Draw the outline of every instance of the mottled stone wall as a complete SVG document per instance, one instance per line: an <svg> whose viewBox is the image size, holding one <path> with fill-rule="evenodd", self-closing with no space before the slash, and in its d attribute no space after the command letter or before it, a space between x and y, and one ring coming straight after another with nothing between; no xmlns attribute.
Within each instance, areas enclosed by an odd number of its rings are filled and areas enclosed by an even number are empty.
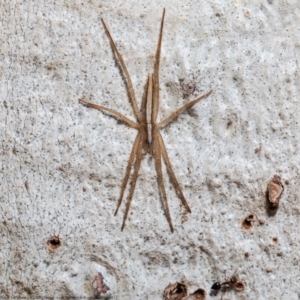
<svg viewBox="0 0 300 300"><path fill-rule="evenodd" d="M0 4L1 143L0 218L1 249L0 256L0 299L58 299L103 297L114 299L161 299L166 287L177 282L185 285L189 294L201 288L206 292L206 299L271 299L295 300L300 298L299 243L299 128L300 112L299 103L300 1L213 1L189 1L185 0L163 1L67 1L11 0ZM100 20L104 19L128 68L139 106L144 93L148 74L152 72L163 6L166 10L160 73L160 106L158 119L162 120L178 108L211 89L213 93L161 130L174 171L192 211L190 215L183 207L164 166L163 173L175 233L170 233L158 187L153 158L146 154L143 158L125 229L120 232L128 191L117 216L113 217L136 131L106 114L79 104L79 99L84 99L116 110L135 121L122 74ZM267 212L266 189L275 174L279 176L284 188L276 214ZM216 296L209 296L211 284L218 281L223 282L235 274L247 284L246 291L238 292L233 288Z"/></svg>

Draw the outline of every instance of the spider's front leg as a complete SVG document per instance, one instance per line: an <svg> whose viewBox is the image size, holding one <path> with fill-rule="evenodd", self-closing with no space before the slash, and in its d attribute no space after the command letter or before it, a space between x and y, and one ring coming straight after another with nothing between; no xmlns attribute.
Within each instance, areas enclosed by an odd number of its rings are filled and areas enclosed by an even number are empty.
<svg viewBox="0 0 300 300"><path fill-rule="evenodd" d="M138 129L140 128L139 124L136 123L132 121L120 113L116 111L103 106L99 105L86 101L82 99L79 99L79 103L80 103L88 107L91 107L95 109L107 112L115 116L122 121L127 125L132 128Z"/></svg>
<svg viewBox="0 0 300 300"><path fill-rule="evenodd" d="M174 112L167 118L159 123L158 122L158 127L161 128L167 125L173 121L177 116L186 110L190 108L196 104L203 99L207 97L211 94L213 90L212 90L207 93L188 103L180 108Z"/></svg>

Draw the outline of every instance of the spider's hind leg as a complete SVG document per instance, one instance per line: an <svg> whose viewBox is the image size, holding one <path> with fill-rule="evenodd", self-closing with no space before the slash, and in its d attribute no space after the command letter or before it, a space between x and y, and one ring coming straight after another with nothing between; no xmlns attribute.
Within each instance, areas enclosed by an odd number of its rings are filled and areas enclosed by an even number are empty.
<svg viewBox="0 0 300 300"><path fill-rule="evenodd" d="M173 228L172 222L170 214L168 202L164 185L162 172L161 155L162 155L160 147L159 138L159 133L158 129L156 129L154 134L153 149L153 155L155 160L155 164L157 175L157 179L159 187L161 191L164 205L167 219L171 231L173 234L174 229Z"/></svg>
<svg viewBox="0 0 300 300"><path fill-rule="evenodd" d="M164 142L161 135L159 131L158 132L159 141L162 155L162 156L166 165L167 170L169 174L171 180L173 184L179 195L179 197L182 203L188 212L191 213L191 210L184 196L181 188L175 175L170 162L165 146Z"/></svg>
<svg viewBox="0 0 300 300"><path fill-rule="evenodd" d="M140 167L143 154L143 152L142 154L144 142L144 138L142 134L141 135L139 134L134 144L135 150L135 152L133 148L132 155L133 155L132 162L134 158L134 155L136 158L134 166L134 171L133 175L130 189L129 194L126 205L126 207L125 211L121 228L121 231L123 231L128 214L135 187L137 181L138 173ZM129 175L131 167L130 161L129 161L126 173L123 184L124 184L124 187L123 194L125 189ZM122 188L123 190L123 186L122 184ZM121 200L122 202L122 198L120 198ZM130 163L130 168L129 166ZM126 178L126 183L125 181Z"/></svg>
<svg viewBox="0 0 300 300"><path fill-rule="evenodd" d="M131 168L134 161L134 159L137 155L138 147L140 143L141 137L140 133L139 133L136 138L133 145L130 155L126 170L126 172L123 180L122 183L120 195L118 201L117 207L115 211L114 215L115 217L118 212L118 210L122 202L123 197L128 181L130 174Z"/></svg>

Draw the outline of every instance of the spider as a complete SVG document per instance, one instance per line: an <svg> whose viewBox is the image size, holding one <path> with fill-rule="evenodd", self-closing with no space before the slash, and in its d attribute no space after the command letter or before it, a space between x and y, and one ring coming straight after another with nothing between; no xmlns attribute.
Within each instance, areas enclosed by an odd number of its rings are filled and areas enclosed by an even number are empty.
<svg viewBox="0 0 300 300"><path fill-rule="evenodd" d="M171 232L174 231L170 214L165 187L163 182L162 165L163 160L172 183L175 188L182 203L187 211L191 214L191 210L184 196L181 188L175 175L171 165L163 139L160 133L159 129L167 125L171 122L180 114L211 94L212 90L185 105L174 112L168 117L161 122L157 122L157 118L159 107L159 75L160 57L164 22L165 12L165 8L163 11L158 42L155 58L154 73L148 75L147 85L146 89L147 95L140 111L138 107L129 73L122 57L118 50L112 37L103 19L101 21L112 48L119 62L126 81L130 103L131 103L136 120L135 122L118 112L109 108L80 99L79 100L80 103L92 108L110 113L119 119L128 126L137 130L138 132L133 144L126 170L125 176L122 182L120 195L118 200L117 207L114 214L116 216L120 207L133 165L134 169L131 182L121 229L123 231L128 214L134 191L142 158L145 153L148 153L154 157L155 165L157 176L158 185L161 193L166 216Z"/></svg>

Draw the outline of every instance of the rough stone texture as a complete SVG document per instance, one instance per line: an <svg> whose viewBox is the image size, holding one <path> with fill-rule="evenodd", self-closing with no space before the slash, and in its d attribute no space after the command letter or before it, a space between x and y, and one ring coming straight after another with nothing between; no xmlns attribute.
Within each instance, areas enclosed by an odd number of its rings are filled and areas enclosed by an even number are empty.
<svg viewBox="0 0 300 300"><path fill-rule="evenodd" d="M177 281L187 284L189 294L201 287L207 292L207 299L220 299L222 295L209 296L210 287L216 281L223 281L235 273L248 284L246 291L238 293L232 290L222 296L232 299L300 299L299 244L299 104L300 6L298 0L238 1L190 1L184 0L162 1L73 1L5 0L0 4L1 86L1 222L0 299L42 298L68 299L72 297L93 298L93 282L99 271L110 289L107 295L112 299L161 299L165 287ZM99 19L104 18L128 67L139 104L143 94L148 72L152 72L163 6L166 10L160 77L161 91L160 120L188 101L213 88L213 94L161 131L174 169L193 213L186 214L164 169L165 180L175 232L170 234L158 191L153 160L147 155L143 160L125 231L120 231L125 202L117 216L113 217L130 151L136 132L107 115L79 104L78 99L82 97L117 110L134 120L133 112L128 101L125 83ZM276 215L268 216L266 209L265 191L268 183L275 174L280 175L285 188ZM51 252L46 244L54 236L58 236L62 245ZM247 220L249 227L242 229L243 219L250 214L254 214ZM190 84L194 87L191 96L185 90Z"/></svg>

